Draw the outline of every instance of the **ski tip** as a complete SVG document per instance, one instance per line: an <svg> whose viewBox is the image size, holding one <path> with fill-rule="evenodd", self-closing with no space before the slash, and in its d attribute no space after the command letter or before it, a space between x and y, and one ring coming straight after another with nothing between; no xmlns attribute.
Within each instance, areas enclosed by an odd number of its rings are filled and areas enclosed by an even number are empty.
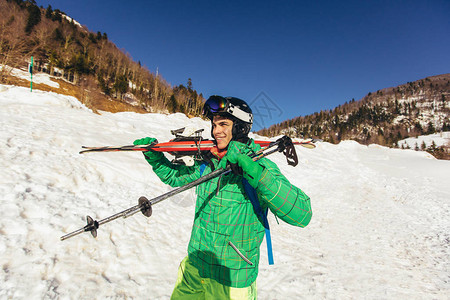
<svg viewBox="0 0 450 300"><path fill-rule="evenodd" d="M94 152L93 150L89 149L87 150L85 150L79 151L79 154L83 154L87 153Z"/></svg>
<svg viewBox="0 0 450 300"><path fill-rule="evenodd" d="M80 153L78 154L82 154L88 151L89 150L82 150L78 152ZM86 146L81 146L82 149L88 149L88 147Z"/></svg>
<svg viewBox="0 0 450 300"><path fill-rule="evenodd" d="M312 149L316 148L316 145L312 143L304 143L299 145L301 146L308 149Z"/></svg>

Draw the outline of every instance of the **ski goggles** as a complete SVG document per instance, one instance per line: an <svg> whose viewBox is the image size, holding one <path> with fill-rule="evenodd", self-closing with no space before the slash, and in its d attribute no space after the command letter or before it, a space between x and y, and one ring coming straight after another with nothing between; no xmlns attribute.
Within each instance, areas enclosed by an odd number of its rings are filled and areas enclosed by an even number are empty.
<svg viewBox="0 0 450 300"><path fill-rule="evenodd" d="M229 99L219 96L211 96L205 103L203 111L203 114L209 118L212 119L215 114L226 113L231 115L244 122L252 124L253 119L251 113L246 112L238 107L238 106L231 103Z"/></svg>

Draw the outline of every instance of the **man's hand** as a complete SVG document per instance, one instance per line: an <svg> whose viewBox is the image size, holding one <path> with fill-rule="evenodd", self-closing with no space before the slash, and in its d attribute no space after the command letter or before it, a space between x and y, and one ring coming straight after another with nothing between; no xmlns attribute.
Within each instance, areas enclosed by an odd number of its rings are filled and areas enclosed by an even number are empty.
<svg viewBox="0 0 450 300"><path fill-rule="evenodd" d="M150 150L151 151L145 151L143 152L145 157L146 157L146 160L151 163L160 159L164 156L163 153ZM158 143L157 139L149 137L144 138L138 139L133 142L134 145L148 145L154 143Z"/></svg>
<svg viewBox="0 0 450 300"><path fill-rule="evenodd" d="M264 169L259 163L254 161L248 156L239 152L238 147L230 146L228 149L227 153L224 158L220 161L219 167L225 168L227 164L231 164L233 172L243 176L249 182L252 187L257 188L262 173ZM242 172L239 171L242 170Z"/></svg>

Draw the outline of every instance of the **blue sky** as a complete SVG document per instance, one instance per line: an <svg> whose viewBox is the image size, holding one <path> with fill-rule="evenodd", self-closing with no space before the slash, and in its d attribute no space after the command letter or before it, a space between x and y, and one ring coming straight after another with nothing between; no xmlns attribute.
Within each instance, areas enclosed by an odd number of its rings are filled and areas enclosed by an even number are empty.
<svg viewBox="0 0 450 300"><path fill-rule="evenodd" d="M106 32L111 41L153 72L158 68L160 74L171 85L186 84L191 77L194 88L206 97L214 94L239 97L250 103L257 114L253 130L257 130L291 118L333 108L352 99L359 100L370 92L435 75L450 73L450 1L279 1L89 1L37 0L37 4L46 8L49 4L55 9L60 9L94 32Z"/></svg>

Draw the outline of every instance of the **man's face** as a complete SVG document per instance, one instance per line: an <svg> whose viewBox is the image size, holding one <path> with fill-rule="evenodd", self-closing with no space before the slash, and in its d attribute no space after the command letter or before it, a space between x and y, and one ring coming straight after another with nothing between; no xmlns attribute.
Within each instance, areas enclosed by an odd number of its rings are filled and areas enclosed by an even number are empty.
<svg viewBox="0 0 450 300"><path fill-rule="evenodd" d="M232 139L232 135L233 121L222 116L214 116L212 124L213 130L213 135L217 143L217 145L218 149L222 150L226 148L231 140Z"/></svg>

